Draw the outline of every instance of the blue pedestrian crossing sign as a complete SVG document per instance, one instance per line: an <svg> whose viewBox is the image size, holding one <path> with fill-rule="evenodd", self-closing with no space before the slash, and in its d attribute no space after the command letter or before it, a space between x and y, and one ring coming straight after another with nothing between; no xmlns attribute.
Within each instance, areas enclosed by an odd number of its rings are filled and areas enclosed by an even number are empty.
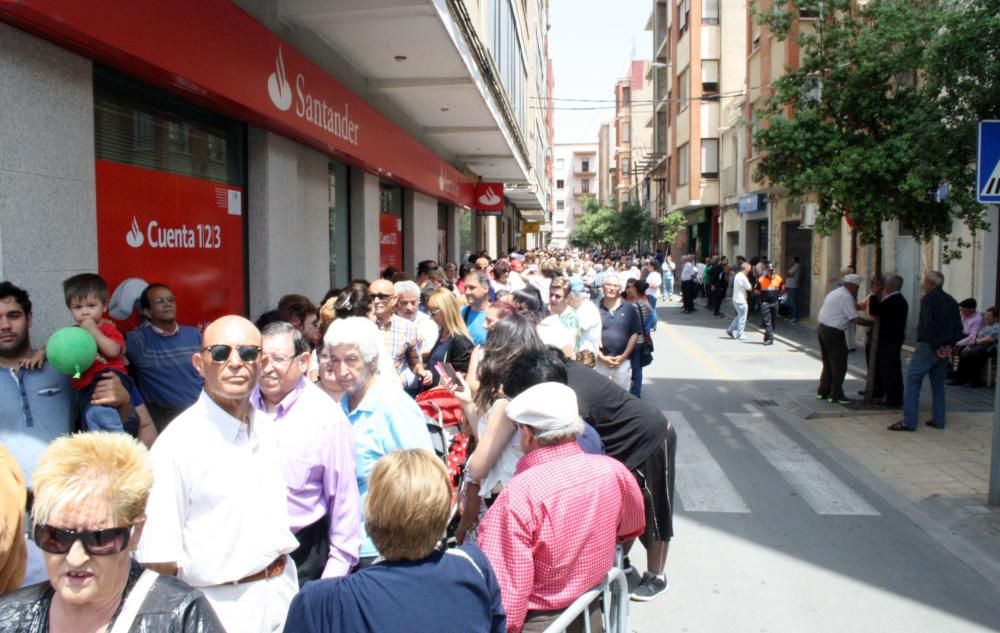
<svg viewBox="0 0 1000 633"><path fill-rule="evenodd" d="M986 204L1000 204L1000 120L990 120L979 122L977 162L977 201Z"/></svg>

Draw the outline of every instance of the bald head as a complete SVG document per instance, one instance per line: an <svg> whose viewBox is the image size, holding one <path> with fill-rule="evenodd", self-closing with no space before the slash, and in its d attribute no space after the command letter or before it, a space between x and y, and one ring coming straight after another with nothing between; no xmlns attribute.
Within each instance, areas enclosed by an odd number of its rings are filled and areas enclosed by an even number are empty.
<svg viewBox="0 0 1000 633"><path fill-rule="evenodd" d="M247 417L250 395L257 382L260 366L261 334L253 323L241 316L227 315L214 321L205 329L202 339L202 348L193 358L194 367L203 378L205 392L219 406L238 419L243 420Z"/></svg>
<svg viewBox="0 0 1000 633"><path fill-rule="evenodd" d="M391 318L395 305L395 292L394 285L391 281L383 279L379 279L372 282L369 287L369 292L372 298L372 303L375 315L377 320L384 322Z"/></svg>

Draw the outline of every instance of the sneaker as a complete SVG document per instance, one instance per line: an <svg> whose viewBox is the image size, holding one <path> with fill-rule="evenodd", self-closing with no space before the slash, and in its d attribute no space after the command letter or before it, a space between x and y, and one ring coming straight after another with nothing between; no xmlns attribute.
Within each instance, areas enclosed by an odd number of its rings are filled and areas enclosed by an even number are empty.
<svg viewBox="0 0 1000 633"><path fill-rule="evenodd" d="M730 338L734 339L736 338L734 332L731 330L727 330L727 334L728 334Z"/></svg>
<svg viewBox="0 0 1000 633"><path fill-rule="evenodd" d="M745 336L738 336L740 337L736 337L736 340L745 341L749 339Z"/></svg>
<svg viewBox="0 0 1000 633"><path fill-rule="evenodd" d="M639 585L634 591L630 592L630 598L635 601L642 602L649 601L666 592L669 585L668 581L665 575L660 576L647 572L643 574L642 579Z"/></svg>
<svg viewBox="0 0 1000 633"><path fill-rule="evenodd" d="M829 397L828 402L835 404L842 405L846 405L850 404L851 401L845 398L841 399L830 398Z"/></svg>

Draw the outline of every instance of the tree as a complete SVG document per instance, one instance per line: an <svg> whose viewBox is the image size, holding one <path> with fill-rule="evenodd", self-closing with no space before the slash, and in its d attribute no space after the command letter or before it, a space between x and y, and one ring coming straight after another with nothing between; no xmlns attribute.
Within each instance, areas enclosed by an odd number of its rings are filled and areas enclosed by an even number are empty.
<svg viewBox="0 0 1000 633"><path fill-rule="evenodd" d="M668 243L672 243L676 238L681 229L685 227L687 223L686 218L682 212L676 210L668 213L660 219L660 226L662 231L661 236L662 241Z"/></svg>
<svg viewBox="0 0 1000 633"><path fill-rule="evenodd" d="M639 203L629 201L623 204L620 209L610 206L602 205L594 199L589 197L583 200L584 213L568 239L573 246L585 248L637 248L641 240L649 237L652 233L654 222Z"/></svg>
<svg viewBox="0 0 1000 633"><path fill-rule="evenodd" d="M932 81L928 73L945 62L934 62L943 44L942 27L954 20L965 27L965 3L939 0L873 0L861 6L850 0L799 0L797 10L782 3L768 10L755 10L757 19L771 28L778 38L790 37L796 11L823 12L812 30L804 28L798 37L801 53L800 67L788 70L773 84L773 93L754 105L758 126L753 142L765 153L753 177L786 188L792 198L814 197L820 205L815 229L826 236L839 227L843 215L849 215L863 244L876 244L876 260L880 263L881 223L899 219L924 242L936 235L946 239L951 232L953 220L961 220L974 231L985 229L984 211L971 190L975 138L968 125L956 126L955 95L942 94L954 78L936 72ZM935 193L943 182L952 185L947 201L936 200ZM952 36L971 39L964 29L954 28Z"/></svg>

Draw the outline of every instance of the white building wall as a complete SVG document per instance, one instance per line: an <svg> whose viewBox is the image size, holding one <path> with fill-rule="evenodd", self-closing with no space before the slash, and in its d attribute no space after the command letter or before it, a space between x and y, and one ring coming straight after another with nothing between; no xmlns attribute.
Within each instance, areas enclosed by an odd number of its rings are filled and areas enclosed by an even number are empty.
<svg viewBox="0 0 1000 633"><path fill-rule="evenodd" d="M62 281L78 272L96 272L98 263L96 211L94 124L92 62L12 27L0 23L0 279L11 281L29 292L33 305L32 333L35 345L41 345L55 329L72 323L63 298Z"/></svg>

